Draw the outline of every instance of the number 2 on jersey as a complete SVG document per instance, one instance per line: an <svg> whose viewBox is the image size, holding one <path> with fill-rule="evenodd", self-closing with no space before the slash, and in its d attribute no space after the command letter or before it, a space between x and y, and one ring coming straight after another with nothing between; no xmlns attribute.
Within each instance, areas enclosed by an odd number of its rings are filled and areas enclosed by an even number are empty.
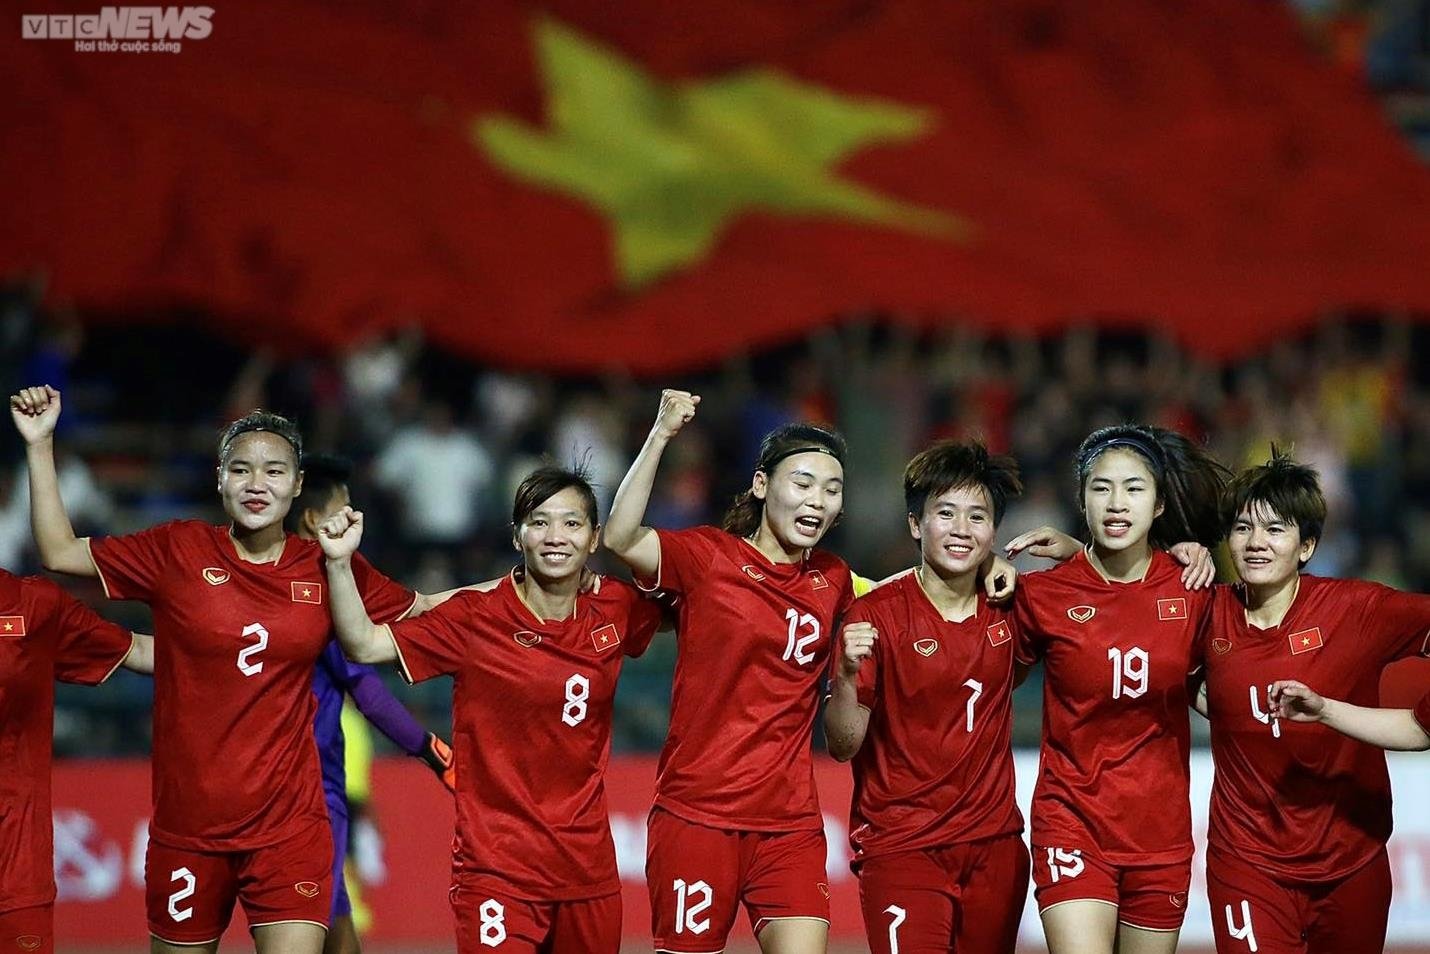
<svg viewBox="0 0 1430 954"><path fill-rule="evenodd" d="M800 665L806 665L815 659L814 652L806 652L806 648L820 639L820 624L816 618L808 614L801 615L795 608L789 608L786 614L788 625L788 641L782 659L788 661L792 659ZM802 628L808 631L803 634L799 634Z"/></svg>
<svg viewBox="0 0 1430 954"><path fill-rule="evenodd" d="M252 657L264 651L268 646L269 633L261 623L251 623L242 630L242 637L246 639L253 636L257 636L259 641L240 650L237 657L237 668L246 676L252 676L262 672L264 664L261 660L255 663L249 662Z"/></svg>

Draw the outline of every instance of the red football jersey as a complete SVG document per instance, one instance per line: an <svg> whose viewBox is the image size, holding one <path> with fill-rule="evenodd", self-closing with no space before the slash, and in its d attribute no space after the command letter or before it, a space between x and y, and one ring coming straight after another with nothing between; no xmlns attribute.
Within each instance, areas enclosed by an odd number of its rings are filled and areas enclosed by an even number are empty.
<svg viewBox="0 0 1430 954"><path fill-rule="evenodd" d="M867 732L853 763L854 789L849 833L856 863L877 855L985 839L1022 831L1023 821L1015 800L1015 779L1011 746L1014 634L1009 615L979 597L977 613L957 624L944 619L926 595L915 573L908 573L856 600L842 625L868 621L879 631L871 655L860 668L857 684L859 704L871 710Z"/></svg>
<svg viewBox="0 0 1430 954"><path fill-rule="evenodd" d="M1384 755L1379 748L1355 741L1325 726L1270 718L1266 690L1276 679L1298 679L1323 695L1361 706L1378 706L1381 669L1391 661L1425 652L1430 630L1430 596L1404 593L1370 582L1302 576L1292 605L1280 625L1263 631L1247 623L1241 587L1218 587L1210 625L1205 671L1215 773L1209 814L1209 843L1283 879L1299 882L1326 882L1354 872L1385 845L1392 828L1390 788Z"/></svg>
<svg viewBox="0 0 1430 954"><path fill-rule="evenodd" d="M1032 806L1032 841L1036 844L1093 850L1114 865L1160 865L1181 862L1192 856L1189 792L1190 729L1186 677L1201 664L1200 632L1212 591L1187 591L1181 580L1182 568L1168 555L1157 550L1141 582L1109 583L1083 553L1051 570L1029 574L1019 580L1014 613L1024 644L1019 648L1025 662L1042 659L1045 670L1043 733L1040 768Z"/></svg>
<svg viewBox="0 0 1430 954"><path fill-rule="evenodd" d="M315 705L312 689L313 668L332 631L320 545L290 535L278 561L259 565L240 559L227 527L195 521L174 521L132 535L92 540L91 553L109 598L146 601L153 610L155 633L151 838L170 847L200 851L237 851L274 844L292 824L327 816L312 729ZM381 575L359 556L352 567L369 614L380 622L394 621L411 609L415 595Z"/></svg>
<svg viewBox="0 0 1430 954"><path fill-rule="evenodd" d="M464 887L544 901L600 897L620 890L604 785L611 740L612 703L624 656L640 656L660 624L660 606L623 582L604 577L597 592L580 595L571 619L543 622L523 603L510 576L490 592L463 591L435 609L392 627L404 677L412 683L443 675L454 676L453 744L457 775L457 813L453 881Z"/></svg>
<svg viewBox="0 0 1430 954"><path fill-rule="evenodd" d="M1420 726L1428 733L1430 733L1430 693L1426 693L1417 703L1413 711L1414 717Z"/></svg>
<svg viewBox="0 0 1430 954"><path fill-rule="evenodd" d="M817 549L795 564L775 564L741 538L712 526L659 532L661 555L657 579L645 582L682 594L678 627L678 654L673 686L671 723L659 763L655 804L688 821L726 830L791 831L823 827L814 781L810 737L838 619L854 599L850 571L841 559Z"/></svg>
<svg viewBox="0 0 1430 954"><path fill-rule="evenodd" d="M55 679L88 685L101 684L120 665L132 646L131 633L104 620L51 582L41 578L20 578L0 569L0 847L0 912L50 903L54 898L51 768Z"/></svg>

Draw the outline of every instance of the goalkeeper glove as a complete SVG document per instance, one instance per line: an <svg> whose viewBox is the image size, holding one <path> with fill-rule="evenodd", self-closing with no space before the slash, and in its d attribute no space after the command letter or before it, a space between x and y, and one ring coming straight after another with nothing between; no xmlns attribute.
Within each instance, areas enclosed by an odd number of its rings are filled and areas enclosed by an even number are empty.
<svg viewBox="0 0 1430 954"><path fill-rule="evenodd" d="M455 764L452 749L444 740L435 734L428 732L422 748L416 755L430 767L450 792L455 792Z"/></svg>

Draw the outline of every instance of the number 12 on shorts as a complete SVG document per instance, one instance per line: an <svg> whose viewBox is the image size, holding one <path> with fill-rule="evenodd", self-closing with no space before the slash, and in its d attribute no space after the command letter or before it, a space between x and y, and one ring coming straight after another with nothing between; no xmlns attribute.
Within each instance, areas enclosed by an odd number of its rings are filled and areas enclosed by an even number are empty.
<svg viewBox="0 0 1430 954"><path fill-rule="evenodd" d="M673 886L676 896L676 905L675 934L681 934L687 932L697 935L702 934L710 928L709 917L699 918L711 905L713 900L713 892L709 885L702 880L688 883L682 879L674 879Z"/></svg>

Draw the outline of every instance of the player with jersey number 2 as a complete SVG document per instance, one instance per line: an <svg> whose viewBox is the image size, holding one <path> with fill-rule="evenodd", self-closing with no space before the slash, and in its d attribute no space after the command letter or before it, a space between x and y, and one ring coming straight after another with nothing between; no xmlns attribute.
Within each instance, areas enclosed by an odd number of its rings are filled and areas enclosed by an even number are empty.
<svg viewBox="0 0 1430 954"><path fill-rule="evenodd" d="M1007 954L1014 949L1027 889L1030 856L1021 836L1024 822L1016 804L1011 739L1016 640L1010 612L990 603L980 590L979 569L989 559L1007 502L1022 491L1017 466L1010 457L990 455L982 445L941 442L914 457L903 475L908 527L920 550L921 564L856 600L845 621L824 720L830 753L840 761L854 760L854 789L849 830L868 941L874 954Z"/></svg>
<svg viewBox="0 0 1430 954"><path fill-rule="evenodd" d="M362 515L346 507L320 528L338 636L350 658L368 664L396 661L408 682L453 675L457 815L451 892L460 954L496 949L513 954L615 954L620 948L622 905L604 785L610 746L613 698L623 658L643 652L660 623L661 606L622 581L597 577L583 593L582 573L600 538L595 495L583 474L547 466L530 474L517 489L512 518L514 547L523 555L522 575L513 572L488 593L467 589L420 618L382 627L365 608L351 562L363 530Z"/></svg>
<svg viewBox="0 0 1430 954"><path fill-rule="evenodd" d="M11 397L16 423L27 445L33 526L40 557L48 570L100 580L109 598L144 600L154 613L153 814L145 866L146 901L152 952L216 951L236 899L244 905L258 954L320 954L329 916L333 849L313 734L313 670L332 629L319 546L287 533L282 522L302 486L302 439L295 425L278 415L258 411L228 425L218 446L217 488L229 525L181 519L129 535L92 540L76 537L59 494L52 438L60 413L61 395L50 387L33 387ZM355 558L354 571L374 616L393 621L419 606L416 596Z"/></svg>
<svg viewBox="0 0 1430 954"><path fill-rule="evenodd" d="M1185 914L1191 869L1189 673L1201 666L1200 629L1211 590L1188 591L1179 565L1164 549L1184 540L1213 546L1221 534L1217 506L1226 471L1185 437L1160 428L1121 424L1094 431L1075 454L1079 501L1092 540L1089 546L1055 569L1024 575L1015 600L1015 619L1026 663L1042 660L1045 670L1043 736L1039 774L1032 803L1032 854L1035 892L1051 954L1168 954L1174 950ZM1008 544L1013 553L1039 533L1035 531Z"/></svg>
<svg viewBox="0 0 1430 954"><path fill-rule="evenodd" d="M1294 680L1362 708L1377 704L1381 670L1391 661L1425 653L1430 632L1430 596L1406 593L1366 581L1322 578L1301 573L1320 540L1328 508L1314 471L1273 450L1271 461L1237 475L1226 495L1222 510L1229 548L1241 585L1218 588L1211 613L1204 691L1198 706L1209 716L1215 774L1209 814L1207 884L1218 954L1373 954L1384 947L1392 885L1386 845L1392 826L1391 791L1383 753L1298 716L1297 691L1275 690L1277 681Z"/></svg>

